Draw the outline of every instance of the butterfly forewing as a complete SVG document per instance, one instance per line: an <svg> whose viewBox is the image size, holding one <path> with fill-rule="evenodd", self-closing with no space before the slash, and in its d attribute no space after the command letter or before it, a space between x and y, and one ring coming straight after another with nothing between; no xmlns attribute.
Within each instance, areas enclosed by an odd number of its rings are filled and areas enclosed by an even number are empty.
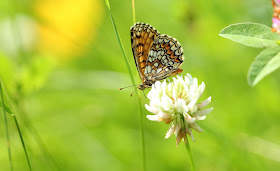
<svg viewBox="0 0 280 171"><path fill-rule="evenodd" d="M146 80L145 79L144 71L146 66L147 60L148 55L154 40L160 33L153 27L151 25L144 23L135 23L135 25L131 27L130 31L131 33L131 41L132 51L133 53L136 66L139 73L139 75L142 81Z"/></svg>

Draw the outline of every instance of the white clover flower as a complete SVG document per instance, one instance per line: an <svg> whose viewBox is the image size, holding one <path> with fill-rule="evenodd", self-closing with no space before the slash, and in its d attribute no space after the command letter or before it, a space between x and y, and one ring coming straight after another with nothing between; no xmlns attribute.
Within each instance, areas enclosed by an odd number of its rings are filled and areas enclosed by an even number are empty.
<svg viewBox="0 0 280 171"><path fill-rule="evenodd" d="M177 76L177 78L173 78L173 82L169 83L165 80L162 82L157 81L153 84L151 89L147 96L150 101L149 105L145 104L146 109L156 115L147 115L147 118L152 121L163 121L167 124L171 123L170 127L167 133L165 138L169 138L174 133L176 137L177 146L183 138L186 144L187 141L186 136L187 133L195 142L191 128L199 132L203 131L194 121L200 120L204 120L207 114L213 110L213 108L204 109L211 101L211 96L202 102L198 104L198 100L202 95L206 85L202 82L199 86L197 78L193 78L189 73L186 77L181 76Z"/></svg>

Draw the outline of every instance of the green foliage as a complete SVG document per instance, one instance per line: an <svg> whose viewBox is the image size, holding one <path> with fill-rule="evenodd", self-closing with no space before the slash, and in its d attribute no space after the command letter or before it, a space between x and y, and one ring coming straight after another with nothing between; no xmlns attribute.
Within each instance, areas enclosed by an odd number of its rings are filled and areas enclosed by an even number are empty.
<svg viewBox="0 0 280 171"><path fill-rule="evenodd" d="M46 80L51 72L53 68L53 64L49 59L41 57L41 56L36 57L27 65L23 66L23 69L22 67L21 72L18 79L20 80L22 92L26 95L35 91L39 89L44 85Z"/></svg>
<svg viewBox="0 0 280 171"><path fill-rule="evenodd" d="M15 68L16 68L14 63L11 61L13 60L4 55L0 55L0 76L3 82L4 84L5 82L5 90L7 90L10 94L14 94L15 92L16 87L15 78L16 80Z"/></svg>
<svg viewBox="0 0 280 171"><path fill-rule="evenodd" d="M252 63L248 73L248 78L249 84L253 86L257 84L260 80L280 67L280 47L270 47L272 48L268 48L263 51L256 57L254 62Z"/></svg>
<svg viewBox="0 0 280 171"><path fill-rule="evenodd" d="M3 105L4 107L2 108L4 121L5 128L5 132L7 145L9 160L10 166L10 170L13 170L13 165L11 152L11 148L9 144L10 144L10 137L9 128L8 124L6 111L5 106L7 105L5 105L3 91L2 86L2 82L0 78L0 95L2 107Z"/></svg>
<svg viewBox="0 0 280 171"><path fill-rule="evenodd" d="M257 48L270 47L265 50L258 55L253 63L252 63L248 73L248 83L253 86L254 86L261 80L266 76L274 71L280 67L279 50L280 49L279 44L280 37L279 34L273 33L268 26L256 23L241 23L237 24L233 24L225 28L221 31L219 35L223 37L242 44L248 46Z"/></svg>
<svg viewBox="0 0 280 171"><path fill-rule="evenodd" d="M247 70L253 59L259 52L255 49L242 46L217 36L222 27L237 21L254 21L271 25L272 10L268 1L258 0L253 2L243 0L231 1L214 0L210 1L196 1L144 0L135 2L137 21L151 24L162 33L175 37L182 45L186 58L182 66L183 74L190 73L206 83L205 97L212 96L214 111L206 117L206 121L198 124L206 131L199 133L195 132L196 142L189 140L197 171L213 170L218 171L233 171L237 170L256 171L278 171L280 167L279 156L278 152L280 139L279 132L280 70L276 71L252 89L245 80ZM56 169L44 160L44 156L34 138L25 125L21 113L16 113L33 169L42 171L57 170L123 171L140 170L138 123L135 94L130 98L133 89L118 90L118 88L132 85L119 45L104 1L100 0L103 12L100 25L94 26L98 32L92 41L87 45L87 51L67 61L63 61L54 67L48 62L40 62L41 68L50 67L51 76L47 77L43 74L31 73L36 70L19 67L14 56L3 52L0 47L0 74L10 97L17 91L16 85L26 79L24 89L28 92L22 102L28 116L44 142L48 151L54 158ZM143 117L146 148L147 170L159 170L163 171L180 170L186 170L188 162L183 142L177 148L174 135L169 139L164 138L169 125L149 121ZM110 0L110 6L130 65L133 73L137 73L131 51L129 29L132 25L132 16L131 1L120 0L116 1ZM25 171L29 170L13 119L7 115L10 128L11 150L14 163L14 170ZM4 121L0 118L0 170L9 170L9 163L4 132ZM34 86L32 75L19 79L27 73L42 76L43 81L40 86ZM33 52L26 55L32 65L33 61L42 56ZM14 8L11 0L5 0L8 8ZM74 13L79 14L78 6L71 6ZM65 15L62 20L72 20L69 16ZM144 104L150 103L146 98L142 98ZM151 114L144 108L143 115ZM3 16L8 9L1 9ZM11 107L9 101L5 101L7 106ZM14 105L12 112L17 111ZM63 1L67 5L71 1ZM41 2L37 0L29 3ZM27 2L22 2L18 7ZM143 97L143 92L138 93Z"/></svg>
<svg viewBox="0 0 280 171"><path fill-rule="evenodd" d="M278 44L276 41L280 39L280 36L277 34L272 32L270 28L268 26L256 23L237 23L239 24L234 24L226 27L218 34L223 37L242 44L248 46L257 48L270 47L278 46Z"/></svg>
<svg viewBox="0 0 280 171"><path fill-rule="evenodd" d="M0 75L7 89L9 95L17 94L19 90L22 94L27 95L39 89L43 86L45 82L52 70L54 65L49 59L39 56L34 56L30 62L21 66L18 65L10 59L4 56L0 56Z"/></svg>

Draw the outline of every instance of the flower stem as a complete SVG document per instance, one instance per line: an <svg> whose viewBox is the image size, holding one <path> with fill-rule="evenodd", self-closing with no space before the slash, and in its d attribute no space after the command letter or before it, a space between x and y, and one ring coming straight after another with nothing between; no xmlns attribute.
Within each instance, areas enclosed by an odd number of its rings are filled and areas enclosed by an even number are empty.
<svg viewBox="0 0 280 171"><path fill-rule="evenodd" d="M145 151L144 133L143 121L142 112L143 114L141 104L141 98L137 91L139 90L136 91L138 97L139 109L139 131L141 151L142 166L142 170L144 171L146 170L146 166Z"/></svg>
<svg viewBox="0 0 280 171"><path fill-rule="evenodd" d="M142 114L143 114L142 108L141 97L138 92L138 90L136 90L136 95L138 96L138 100L139 112L138 111L139 117L139 133L140 143L140 147L142 163L142 170L144 171L146 170L146 166L145 151L145 142L144 133L143 118ZM133 24L136 23L135 7L135 3L134 0L132 0L132 4L133 18Z"/></svg>
<svg viewBox="0 0 280 171"><path fill-rule="evenodd" d="M185 145L187 152L188 157L190 165L192 171L195 171L194 161L193 160L190 147L189 142L187 137L186 135L186 140L187 140L185 144Z"/></svg>

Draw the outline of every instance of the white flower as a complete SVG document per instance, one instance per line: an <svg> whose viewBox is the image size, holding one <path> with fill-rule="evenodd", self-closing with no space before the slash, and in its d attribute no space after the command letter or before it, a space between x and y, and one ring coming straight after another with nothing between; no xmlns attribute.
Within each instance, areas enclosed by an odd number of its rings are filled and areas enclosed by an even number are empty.
<svg viewBox="0 0 280 171"><path fill-rule="evenodd" d="M153 84L151 89L147 96L150 101L149 105L145 104L146 109L156 115L147 115L147 118L152 121L163 121L167 124L171 123L170 127L167 133L165 138L169 138L174 133L176 137L176 140L177 146L183 138L186 143L186 133L195 141L192 133L192 129L193 129L199 132L203 131L195 122L199 120L204 120L207 114L213 110L213 108L204 109L211 101L211 97L208 98L200 103L198 103L198 100L202 95L206 85L202 82L199 86L197 78L193 78L189 73L186 77L181 76L177 76L177 78L173 78L173 82L169 83L165 80L162 82L157 81Z"/></svg>

